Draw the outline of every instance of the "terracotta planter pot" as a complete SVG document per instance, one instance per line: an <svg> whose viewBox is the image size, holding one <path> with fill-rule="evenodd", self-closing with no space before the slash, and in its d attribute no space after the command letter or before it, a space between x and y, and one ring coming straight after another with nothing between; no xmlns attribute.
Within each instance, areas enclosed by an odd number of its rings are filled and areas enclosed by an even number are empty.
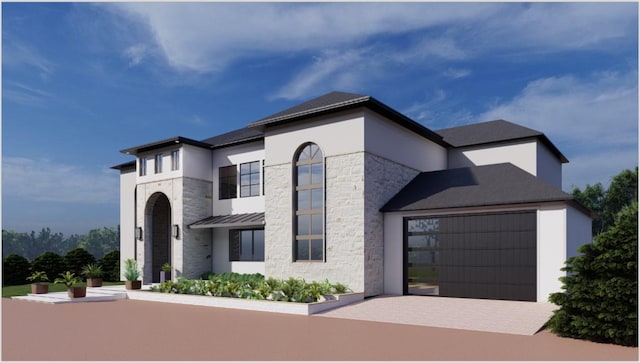
<svg viewBox="0 0 640 363"><path fill-rule="evenodd" d="M87 282L87 287L101 287L103 282L103 279L101 278L89 278L85 281Z"/></svg>
<svg viewBox="0 0 640 363"><path fill-rule="evenodd" d="M71 287L69 288L68 289L68 297L71 298L77 298L86 297L86 287Z"/></svg>
<svg viewBox="0 0 640 363"><path fill-rule="evenodd" d="M160 281L161 283L167 281L171 280L171 272L164 271L160 271Z"/></svg>
<svg viewBox="0 0 640 363"><path fill-rule="evenodd" d="M125 286L127 290L134 290L141 289L142 281L138 280L134 281L129 281L128 279L125 283Z"/></svg>
<svg viewBox="0 0 640 363"><path fill-rule="evenodd" d="M48 292L48 284L38 283L35 283L31 284L31 293L34 294L47 294Z"/></svg>

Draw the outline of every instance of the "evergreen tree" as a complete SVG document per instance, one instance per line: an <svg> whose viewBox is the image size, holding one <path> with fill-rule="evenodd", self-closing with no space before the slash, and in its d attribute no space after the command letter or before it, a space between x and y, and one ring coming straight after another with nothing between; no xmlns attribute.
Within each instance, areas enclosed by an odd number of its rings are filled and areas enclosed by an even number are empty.
<svg viewBox="0 0 640 363"><path fill-rule="evenodd" d="M597 236L593 243L584 245L579 248L580 255L568 259L564 270L569 274L561 278L564 292L552 294L549 300L560 307L548 322L550 329L559 335L602 342L631 346L638 346L637 291L638 272L637 268L638 222L638 202L634 201L631 205L624 207L618 214L614 226L607 231Z"/></svg>

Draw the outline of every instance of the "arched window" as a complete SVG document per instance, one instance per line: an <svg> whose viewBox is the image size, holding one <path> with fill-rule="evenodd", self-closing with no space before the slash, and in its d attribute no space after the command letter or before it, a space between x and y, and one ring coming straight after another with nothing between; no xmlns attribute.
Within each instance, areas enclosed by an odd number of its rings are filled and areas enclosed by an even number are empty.
<svg viewBox="0 0 640 363"><path fill-rule="evenodd" d="M294 225L295 236L294 247L294 261L324 261L324 159L322 151L316 144L309 143L302 146L296 156L294 175L295 194L294 199L295 204Z"/></svg>

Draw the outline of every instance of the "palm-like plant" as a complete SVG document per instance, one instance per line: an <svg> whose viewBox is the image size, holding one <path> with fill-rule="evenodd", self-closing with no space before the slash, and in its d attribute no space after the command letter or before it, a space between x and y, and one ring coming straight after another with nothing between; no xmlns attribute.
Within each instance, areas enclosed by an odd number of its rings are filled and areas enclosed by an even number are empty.
<svg viewBox="0 0 640 363"><path fill-rule="evenodd" d="M55 279L53 283L60 284L64 284L67 288L71 288L72 286L81 282L81 279L75 276L72 272L68 271L65 272L60 274L61 277Z"/></svg>
<svg viewBox="0 0 640 363"><path fill-rule="evenodd" d="M88 264L84 266L82 270L82 274L87 278L92 279L97 278L101 278L103 275L103 271L100 265L96 264Z"/></svg>
<svg viewBox="0 0 640 363"><path fill-rule="evenodd" d="M33 283L40 283L49 281L47 274L43 271L35 271L37 272L33 272L31 276L27 277L27 280L31 281Z"/></svg>

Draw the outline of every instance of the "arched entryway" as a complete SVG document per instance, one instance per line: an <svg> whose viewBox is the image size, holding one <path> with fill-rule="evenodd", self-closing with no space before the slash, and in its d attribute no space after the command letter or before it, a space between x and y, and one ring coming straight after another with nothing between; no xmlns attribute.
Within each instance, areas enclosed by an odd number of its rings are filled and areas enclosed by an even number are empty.
<svg viewBox="0 0 640 363"><path fill-rule="evenodd" d="M165 194L159 192L152 195L149 199L146 206L145 215L147 230L147 239L145 245L146 263L150 263L150 268L145 267L144 279L145 283L160 281L160 276L161 266L167 262L171 264L171 208L169 200Z"/></svg>

